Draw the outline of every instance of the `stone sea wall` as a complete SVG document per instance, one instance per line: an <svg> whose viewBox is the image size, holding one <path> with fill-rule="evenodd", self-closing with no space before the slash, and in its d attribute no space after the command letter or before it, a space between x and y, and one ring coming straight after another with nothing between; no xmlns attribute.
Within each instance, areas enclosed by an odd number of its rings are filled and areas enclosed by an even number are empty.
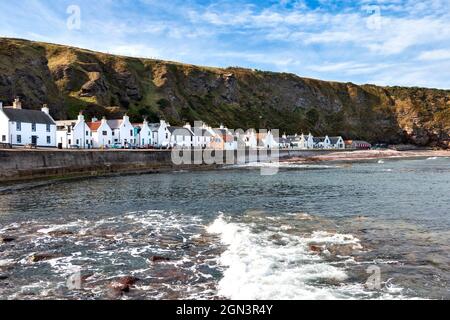
<svg viewBox="0 0 450 320"><path fill-rule="evenodd" d="M99 176L118 173L160 172L164 171L188 169L210 169L224 164L236 163L237 155L235 151L230 154L208 151L208 155L219 161L215 163L207 164L195 164L195 159L203 159L203 153L196 151L190 154L191 161L185 161L179 166L172 161L172 151L146 151L112 150L108 151L56 150L0 150L0 184L7 182L45 178L56 178L92 176ZM263 152L259 154L247 151L244 158L240 157L240 163L247 162L264 161L279 157L303 156L308 157L314 155L327 153L331 151L293 151L281 150L277 153ZM183 159L188 160L189 155ZM184 154L180 154L180 159Z"/></svg>

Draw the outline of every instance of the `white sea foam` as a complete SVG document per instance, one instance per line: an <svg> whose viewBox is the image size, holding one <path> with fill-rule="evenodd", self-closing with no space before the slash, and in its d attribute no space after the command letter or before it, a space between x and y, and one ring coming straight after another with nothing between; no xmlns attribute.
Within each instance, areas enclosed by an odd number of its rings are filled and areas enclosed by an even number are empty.
<svg viewBox="0 0 450 320"><path fill-rule="evenodd" d="M437 157L430 157L426 160L436 160L439 158Z"/></svg>
<svg viewBox="0 0 450 320"><path fill-rule="evenodd" d="M379 159L378 164L383 164L386 162L384 160L380 160Z"/></svg>
<svg viewBox="0 0 450 320"><path fill-rule="evenodd" d="M238 168L271 168L292 169L323 169L338 168L338 166L325 165L309 164L304 164L285 162L249 162L251 163L232 165L224 167L225 168L233 169Z"/></svg>
<svg viewBox="0 0 450 320"><path fill-rule="evenodd" d="M321 231L314 232L309 236L301 236L284 234L281 227L278 232L268 231L254 232L249 225L230 222L222 214L206 229L210 233L220 235L222 243L227 246L227 250L219 257L219 264L224 268L223 276L218 285L218 295L234 300L241 299L286 299L290 300L299 299L351 299L364 298L368 299L376 297L375 292L367 291L363 284L344 284L348 276L342 264L354 263L354 260L347 257L342 257L342 263L336 264L326 261L309 249L309 244L314 243L342 245L349 245L355 250L362 250L359 239L351 235L345 234L337 234ZM389 292L383 292L383 298L388 299L397 298ZM281 237L282 244L272 240L274 236Z"/></svg>

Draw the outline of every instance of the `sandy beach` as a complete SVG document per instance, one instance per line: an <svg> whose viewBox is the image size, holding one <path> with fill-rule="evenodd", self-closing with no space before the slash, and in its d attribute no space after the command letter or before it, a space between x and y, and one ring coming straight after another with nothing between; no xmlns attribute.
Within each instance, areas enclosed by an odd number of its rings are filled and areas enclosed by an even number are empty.
<svg viewBox="0 0 450 320"><path fill-rule="evenodd" d="M323 162L349 162L382 159L405 158L450 157L450 150L421 150L407 151L385 150L361 150L359 151L337 152L311 157L297 157L286 160L285 162L302 162L306 163Z"/></svg>

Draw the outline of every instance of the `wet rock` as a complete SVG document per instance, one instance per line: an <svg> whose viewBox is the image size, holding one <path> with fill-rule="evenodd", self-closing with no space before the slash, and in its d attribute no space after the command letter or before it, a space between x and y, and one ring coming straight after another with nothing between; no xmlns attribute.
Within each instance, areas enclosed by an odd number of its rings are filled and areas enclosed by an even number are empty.
<svg viewBox="0 0 450 320"><path fill-rule="evenodd" d="M327 248L330 253L335 256L350 256L352 255L354 251L353 244L347 245L338 245L334 244L327 247Z"/></svg>
<svg viewBox="0 0 450 320"><path fill-rule="evenodd" d="M161 262L170 261L170 258L165 257L161 256L152 256L150 259L150 261L154 263Z"/></svg>
<svg viewBox="0 0 450 320"><path fill-rule="evenodd" d="M46 261L57 258L60 256L55 254L49 253L35 253L28 258L28 261L34 263L44 261Z"/></svg>
<svg viewBox="0 0 450 320"><path fill-rule="evenodd" d="M52 231L47 234L53 237L61 237L71 235L75 234L74 233L70 231L66 230L55 230L57 231Z"/></svg>
<svg viewBox="0 0 450 320"><path fill-rule="evenodd" d="M324 249L320 246L316 245L310 245L309 247L310 251L317 253L322 253Z"/></svg>
<svg viewBox="0 0 450 320"><path fill-rule="evenodd" d="M9 278L8 275L4 274L0 274L0 281L7 280Z"/></svg>
<svg viewBox="0 0 450 320"><path fill-rule="evenodd" d="M140 279L136 277L130 276L126 276L117 280L117 283L127 286L133 286L136 282L140 281Z"/></svg>
<svg viewBox="0 0 450 320"><path fill-rule="evenodd" d="M15 241L16 239L15 237L7 236L1 236L0 238L0 242L3 243L9 243Z"/></svg>

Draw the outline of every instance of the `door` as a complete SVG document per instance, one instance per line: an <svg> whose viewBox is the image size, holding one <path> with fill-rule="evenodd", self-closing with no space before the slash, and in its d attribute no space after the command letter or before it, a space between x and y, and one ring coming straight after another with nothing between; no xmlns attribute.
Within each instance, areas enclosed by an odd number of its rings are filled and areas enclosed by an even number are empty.
<svg viewBox="0 0 450 320"><path fill-rule="evenodd" d="M31 143L35 145L37 145L37 138L39 137L35 136L32 136L31 139Z"/></svg>

